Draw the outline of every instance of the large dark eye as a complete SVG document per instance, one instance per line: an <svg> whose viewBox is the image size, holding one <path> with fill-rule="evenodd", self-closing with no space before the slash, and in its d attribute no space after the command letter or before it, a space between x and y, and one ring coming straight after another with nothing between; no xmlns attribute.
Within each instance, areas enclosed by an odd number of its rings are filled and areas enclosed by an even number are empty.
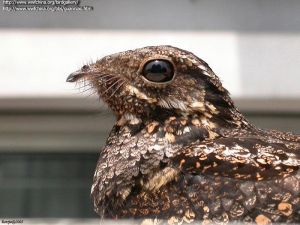
<svg viewBox="0 0 300 225"><path fill-rule="evenodd" d="M174 70L173 66L168 60L160 59L158 60L153 60L149 61L145 64L143 69L142 74L146 79L152 82L162 83L165 82L171 81L174 75Z"/></svg>

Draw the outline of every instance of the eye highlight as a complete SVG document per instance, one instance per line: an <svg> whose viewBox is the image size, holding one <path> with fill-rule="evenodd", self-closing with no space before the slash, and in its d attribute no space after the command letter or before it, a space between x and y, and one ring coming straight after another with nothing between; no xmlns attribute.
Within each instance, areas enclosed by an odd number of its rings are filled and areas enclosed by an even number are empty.
<svg viewBox="0 0 300 225"><path fill-rule="evenodd" d="M146 63L145 64L142 71L142 76L147 80L151 82L160 83L164 83L172 80L174 76L174 68L172 63L167 60L163 59L154 59L156 60L151 60Z"/></svg>

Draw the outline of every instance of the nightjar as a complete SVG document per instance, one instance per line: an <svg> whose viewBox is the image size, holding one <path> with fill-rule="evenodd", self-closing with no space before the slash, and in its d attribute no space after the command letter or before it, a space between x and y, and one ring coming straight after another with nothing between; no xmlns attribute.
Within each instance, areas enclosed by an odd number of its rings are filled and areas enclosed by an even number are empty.
<svg viewBox="0 0 300 225"><path fill-rule="evenodd" d="M263 224L274 222L300 222L300 136L273 130L269 131L257 128L246 119L235 106L227 91L207 63L190 52L171 46L151 46L106 56L92 64L86 65L68 77L67 82L82 81L89 83L92 87L115 114L117 119L101 152L97 165L91 190L95 211L103 218L117 219L124 218L139 219L157 224L163 223L172 224L190 223L196 221L204 223L224 223L236 221Z"/></svg>

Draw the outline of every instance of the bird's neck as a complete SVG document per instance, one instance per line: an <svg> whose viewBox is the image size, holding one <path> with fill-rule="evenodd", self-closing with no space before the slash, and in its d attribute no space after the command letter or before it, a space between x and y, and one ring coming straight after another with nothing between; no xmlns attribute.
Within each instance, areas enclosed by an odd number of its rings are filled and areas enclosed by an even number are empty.
<svg viewBox="0 0 300 225"><path fill-rule="evenodd" d="M149 117L131 114L128 113L121 116L115 125L122 127L127 127L131 134L132 135L138 134L142 131L151 135L156 133L155 137L161 138L165 137L168 142L176 144L183 144L197 140L199 141L207 139L214 139L222 136L222 131L230 129L247 129L252 126L236 108L232 103L232 107L226 107L220 106L207 102L205 105L205 110L201 111L187 112L183 113L179 110L167 110L162 108L158 108Z"/></svg>
<svg viewBox="0 0 300 225"><path fill-rule="evenodd" d="M200 112L196 114L201 118L205 118L209 123L211 128L230 129L248 129L253 127L253 125L247 121L247 120L244 116L235 106L231 99L230 98L226 100L223 99L216 103L217 102L212 102L208 100L205 101L205 108L203 112Z"/></svg>

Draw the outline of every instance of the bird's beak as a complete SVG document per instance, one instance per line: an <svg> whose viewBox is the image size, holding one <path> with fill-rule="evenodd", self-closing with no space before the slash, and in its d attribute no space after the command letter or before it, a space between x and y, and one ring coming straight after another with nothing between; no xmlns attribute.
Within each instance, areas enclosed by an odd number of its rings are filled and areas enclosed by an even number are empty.
<svg viewBox="0 0 300 225"><path fill-rule="evenodd" d="M82 71L83 70L79 70L77 71L76 71L72 73L67 77L66 82L74 82L81 78L82 77L87 73Z"/></svg>

